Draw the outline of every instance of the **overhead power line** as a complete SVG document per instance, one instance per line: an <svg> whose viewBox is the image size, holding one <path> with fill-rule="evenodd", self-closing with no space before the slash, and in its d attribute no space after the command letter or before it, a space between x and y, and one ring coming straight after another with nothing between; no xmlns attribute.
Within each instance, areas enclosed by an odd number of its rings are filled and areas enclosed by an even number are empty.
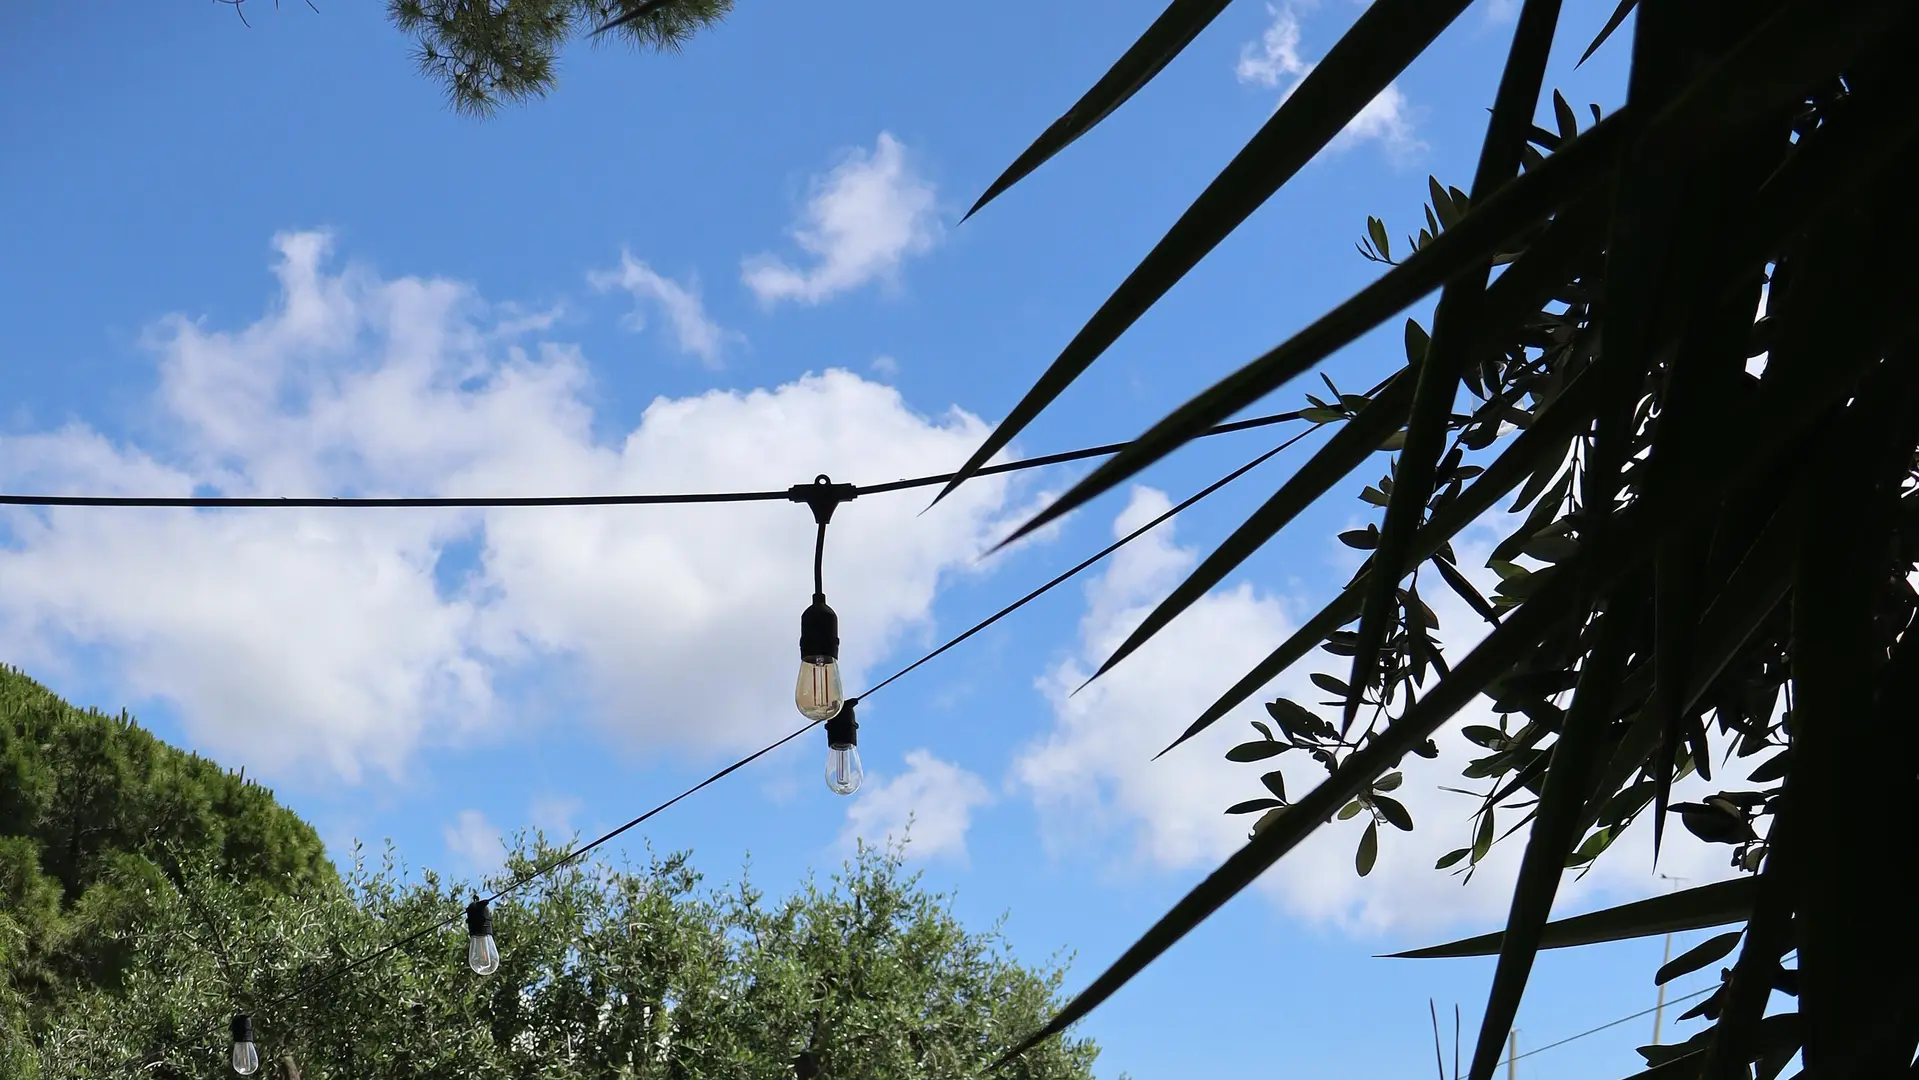
<svg viewBox="0 0 1919 1080"><path fill-rule="evenodd" d="M702 504L791 501L796 489L775 490L611 495L469 497L329 497L123 496L0 494L0 505L63 507L182 508L208 509L327 508L522 508ZM1090 447L1006 463L982 469L976 475L999 474L1115 454L1132 445L1131 441ZM855 487L858 495L877 494L943 484L955 477L954 472ZM1237 432L1300 419L1300 411L1267 415L1215 426L1197 436L1206 437Z"/></svg>
<svg viewBox="0 0 1919 1080"><path fill-rule="evenodd" d="M1659 1009L1659 1005L1608 1022L1556 1041L1514 1056L1510 1060L1517 1061L1592 1035L1611 1028L1651 1014ZM1716 984L1670 1000L1666 1004L1676 1004L1704 996L1719 988Z"/></svg>

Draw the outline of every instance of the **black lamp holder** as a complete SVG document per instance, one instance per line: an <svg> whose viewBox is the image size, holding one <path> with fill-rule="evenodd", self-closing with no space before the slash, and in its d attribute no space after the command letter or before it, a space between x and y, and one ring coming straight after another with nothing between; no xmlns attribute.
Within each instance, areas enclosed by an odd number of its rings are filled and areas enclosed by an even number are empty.
<svg viewBox="0 0 1919 1080"><path fill-rule="evenodd" d="M857 498L859 488L851 484L834 484L826 474L819 474L813 483L795 485L788 492L789 501L806 504L812 511L817 527L814 567L814 591L811 605L803 612L800 639L800 650L802 658L823 657L837 659L839 642L837 615L826 603L823 585L823 553L827 527L837 506Z"/></svg>
<svg viewBox="0 0 1919 1080"><path fill-rule="evenodd" d="M246 1014L236 1014L231 1020L231 1030L232 1040L235 1044L255 1042L250 1016Z"/></svg>
<svg viewBox="0 0 1919 1080"><path fill-rule="evenodd" d="M825 722L828 743L830 748L840 748L857 746L857 735L858 725L855 715L855 708L859 698L848 698L838 713L833 717Z"/></svg>
<svg viewBox="0 0 1919 1080"><path fill-rule="evenodd" d="M467 907L466 918L469 935L473 937L490 936L492 932L492 920L489 904L484 900L475 900Z"/></svg>

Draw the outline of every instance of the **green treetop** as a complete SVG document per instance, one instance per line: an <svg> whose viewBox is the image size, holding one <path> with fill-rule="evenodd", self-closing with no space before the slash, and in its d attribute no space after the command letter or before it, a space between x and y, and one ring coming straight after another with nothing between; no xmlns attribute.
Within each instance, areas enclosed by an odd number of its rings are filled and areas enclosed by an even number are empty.
<svg viewBox="0 0 1919 1080"><path fill-rule="evenodd" d="M0 666L0 920L0 983L15 1002L29 1002L37 1014L51 1014L78 988L118 983L127 959L118 937L148 893L192 869L244 880L251 890L270 894L339 887L315 830L276 802L271 791L200 757L169 747L128 718L75 708L16 670Z"/></svg>
<svg viewBox="0 0 1919 1080"><path fill-rule="evenodd" d="M415 56L423 74L443 85L456 111L488 116L504 104L543 96L555 86L558 55L562 47L577 37L620 40L645 51L678 51L695 33L722 20L732 10L732 0L487 0L388 0L392 23L415 40Z"/></svg>
<svg viewBox="0 0 1919 1080"><path fill-rule="evenodd" d="M356 867L347 891L260 900L209 873L158 892L131 945L138 962L121 993L95 995L46 1031L37 1080L134 1074L213 1079L224 1075L228 1014L251 1012L265 1076L367 1080L426 1077L782 1080L971 1077L1052 1013L1060 971L1027 969L1011 959L996 929L972 934L955 919L948 903L902 872L899 852L864 848L839 876L772 903L746 883L722 892L705 892L683 856L657 859L638 871L570 865L491 907L503 962L492 977L476 977L465 966L465 926L458 920L363 966L340 972L343 959L369 956L401 932L459 914L466 894L429 874L405 884L391 863L371 874ZM1091 1077L1092 1043L1067 1038L1025 1056L1005 1074L1015 1080L1074 1080ZM557 854L537 842L512 855L503 874L518 874Z"/></svg>

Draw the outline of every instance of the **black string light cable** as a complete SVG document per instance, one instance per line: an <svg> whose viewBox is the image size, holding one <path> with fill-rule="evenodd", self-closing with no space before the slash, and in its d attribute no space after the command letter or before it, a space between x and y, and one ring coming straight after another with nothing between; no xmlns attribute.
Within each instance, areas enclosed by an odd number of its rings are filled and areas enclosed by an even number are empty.
<svg viewBox="0 0 1919 1080"><path fill-rule="evenodd" d="M984 620L884 679L866 692L868 696L996 623L1045 593L1102 560L1130 542L1180 513L1296 443L1314 429L1300 432L1190 496L1153 519L1015 601Z"/></svg>
<svg viewBox="0 0 1919 1080"><path fill-rule="evenodd" d="M1720 984L1714 984L1669 1000L1659 1005L1618 1018L1525 1052L1509 1056L1505 1061L1509 1066L1528 1057L1586 1038L1617 1026L1659 1011L1668 1005L1674 1005L1701 997L1720 989ZM1456 1057L1452 1080L1462 1080ZM1438 1050L1437 1016L1435 1012L1435 1049ZM1441 1068L1442 1080L1445 1076L1442 1059Z"/></svg>
<svg viewBox="0 0 1919 1080"><path fill-rule="evenodd" d="M193 507L436 507L616 505L784 500L810 505L818 527L814 557L814 604L802 615L802 672L796 700L809 722L612 830L520 874L485 898L476 897L463 911L414 931L264 1002L273 1009L466 919L469 931L468 966L483 976L496 971L500 959L493 938L490 905L549 873L574 862L630 830L824 723L829 737L828 784L837 792L848 795L859 783L855 711L860 698L846 698L824 716L806 708L808 667L822 666L831 674L830 698L838 699L837 618L825 604L823 570L825 533L835 507L863 495L943 484L956 474L946 473L869 486L835 484L825 475L783 491L651 495L477 499L292 499L162 498L0 495L0 505ZM868 689L865 698L994 624L1287 449L1318 428L1317 423L1278 444ZM1117 453L1132 444L1119 442L1002 464L980 471L983 476ZM1298 410L1219 425L1202 432L1200 437L1242 431L1303 418ZM245 1076L258 1067L242 1069L242 1050L252 1053L250 1017L236 1014L232 1022L234 1068Z"/></svg>
<svg viewBox="0 0 1919 1080"><path fill-rule="evenodd" d="M365 955L341 964L260 1004L261 1014L300 998L352 972L367 966L468 919L470 935L478 939L482 925L491 948L490 905L547 875L578 860L688 798L797 739L822 724L856 727L851 716L857 703L984 630L1107 557L1287 449L1316 428L1301 431L1191 495L1164 512L872 686L859 698L847 698L842 710L831 719L813 719L746 756L735 761L643 813L589 841L520 873L486 896L476 898L466 908L432 924L421 926ZM801 485L778 497L804 502L803 493L820 497L831 483L823 476L812 485ZM821 521L816 546L815 590L821 591L821 569L825 523ZM834 485L840 502L854 497L844 492L852 485ZM942 478L927 478L912 483L922 486L943 482ZM815 508L816 520L823 513Z"/></svg>
<svg viewBox="0 0 1919 1080"><path fill-rule="evenodd" d="M808 485L782 490L610 495L507 497L179 497L0 494L0 506L232 509L249 508L520 508L703 504L783 501L805 501L794 496ZM978 471L977 476L993 475L1116 454L1133 444L1129 440L999 464ZM1214 426L1195 437L1212 437L1301 419L1303 410L1261 416ZM876 494L944 484L958 474L944 473L852 488L857 495Z"/></svg>
<svg viewBox="0 0 1919 1080"><path fill-rule="evenodd" d="M1669 1000L1659 1005L1618 1018L1525 1052L1509 1056L1506 1061L1509 1065L1532 1056L1591 1036L1628 1022L1657 1012L1669 1005L1674 1005L1710 994L1721 988L1720 984L1714 984ZM1456 1059L1452 1080L1461 1080ZM1435 1012L1435 1047L1437 1053L1437 1016ZM1445 1075L1442 1062L1441 1075L1443 1080Z"/></svg>
<svg viewBox="0 0 1919 1080"><path fill-rule="evenodd" d="M1601 1032L1624 1023L1650 1015L1664 1007L1674 1005L1712 993L1720 988L1717 983L1691 993L1670 999L1663 1004L1625 1016L1511 1057L1507 1060L1514 1062Z"/></svg>

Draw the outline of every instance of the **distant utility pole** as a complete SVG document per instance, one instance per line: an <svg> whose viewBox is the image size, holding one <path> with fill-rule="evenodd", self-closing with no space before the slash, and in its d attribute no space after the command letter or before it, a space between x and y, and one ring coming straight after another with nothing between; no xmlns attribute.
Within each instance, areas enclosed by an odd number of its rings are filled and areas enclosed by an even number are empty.
<svg viewBox="0 0 1919 1080"><path fill-rule="evenodd" d="M1663 1009L1666 993L1666 985L1662 982L1659 986L1656 1007L1654 1012L1655 1018L1652 1045L1660 1045L1663 1027ZM1661 965L1662 969L1671 959L1672 932L1665 934L1664 958ZM1671 889L1676 890L1677 886L1687 880L1660 873L1659 877L1671 883Z"/></svg>
<svg viewBox="0 0 1919 1080"><path fill-rule="evenodd" d="M1517 1046L1516 1040L1517 1029L1509 1030L1508 1080L1516 1080L1516 1068Z"/></svg>

